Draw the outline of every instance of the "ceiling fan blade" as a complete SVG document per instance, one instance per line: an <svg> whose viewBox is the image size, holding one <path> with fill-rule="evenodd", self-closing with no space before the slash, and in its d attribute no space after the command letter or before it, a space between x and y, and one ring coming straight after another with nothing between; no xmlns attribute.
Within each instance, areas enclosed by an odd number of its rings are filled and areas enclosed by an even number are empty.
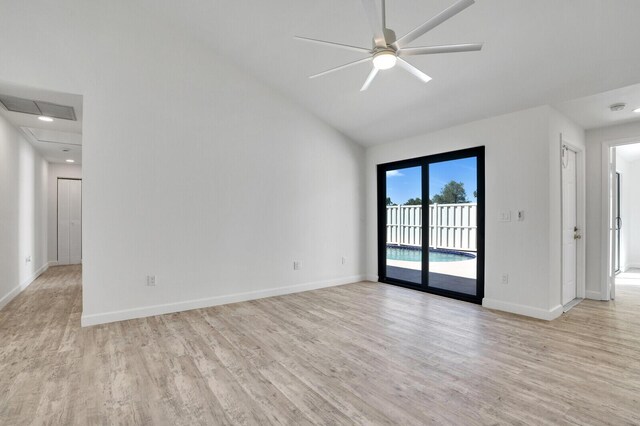
<svg viewBox="0 0 640 426"><path fill-rule="evenodd" d="M371 50L366 48L328 41L321 40L304 37L298 36L294 36L295 39L318 44L331 46L359 52L371 52Z"/></svg>
<svg viewBox="0 0 640 426"><path fill-rule="evenodd" d="M482 49L483 45L482 43L470 43L466 44L461 44L447 45L435 46L419 47L405 48L401 49L397 52L399 56L407 56L418 55L433 54L446 53L463 52L478 51Z"/></svg>
<svg viewBox="0 0 640 426"><path fill-rule="evenodd" d="M361 91L366 91L376 76L379 70L377 68L373 67L365 82L360 90Z"/></svg>
<svg viewBox="0 0 640 426"><path fill-rule="evenodd" d="M379 17L376 8L376 4L375 0L362 0L363 5L372 30L376 47L386 47L387 45L384 34L383 29L382 22Z"/></svg>
<svg viewBox="0 0 640 426"><path fill-rule="evenodd" d="M397 63L403 68L407 71L412 74L425 83L426 83L433 79L401 58L398 58Z"/></svg>
<svg viewBox="0 0 640 426"><path fill-rule="evenodd" d="M475 0L459 0L459 1L405 35L392 44L394 48L399 49L436 27L447 20L461 12L475 3Z"/></svg>
<svg viewBox="0 0 640 426"><path fill-rule="evenodd" d="M351 66L366 62L372 60L372 57L369 57L361 59L339 66L308 77L311 79L319 77L327 74L347 68Z"/></svg>

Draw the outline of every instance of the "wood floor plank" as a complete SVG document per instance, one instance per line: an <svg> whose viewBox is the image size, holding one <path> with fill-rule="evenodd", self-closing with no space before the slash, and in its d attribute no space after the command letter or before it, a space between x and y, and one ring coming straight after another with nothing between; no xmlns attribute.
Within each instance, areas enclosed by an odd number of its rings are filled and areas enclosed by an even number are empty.
<svg viewBox="0 0 640 426"><path fill-rule="evenodd" d="M556 321L548 322L487 310L475 305L383 284L359 283L284 296L86 328L79 327L82 309L81 272L80 266L53 267L0 311L0 424L132 425L399 424L475 425L496 424L638 425L640 420L640 286L617 286L618 299L611 302L584 301Z"/></svg>

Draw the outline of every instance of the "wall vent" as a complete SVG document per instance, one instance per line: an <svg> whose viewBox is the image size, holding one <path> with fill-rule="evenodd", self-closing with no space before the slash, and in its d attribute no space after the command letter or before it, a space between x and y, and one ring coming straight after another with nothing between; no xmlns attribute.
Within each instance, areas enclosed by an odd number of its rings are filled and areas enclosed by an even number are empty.
<svg viewBox="0 0 640 426"><path fill-rule="evenodd" d="M70 106L59 105L44 101L32 100L14 97L0 94L0 102L8 111L55 118L76 121L77 120L74 108Z"/></svg>

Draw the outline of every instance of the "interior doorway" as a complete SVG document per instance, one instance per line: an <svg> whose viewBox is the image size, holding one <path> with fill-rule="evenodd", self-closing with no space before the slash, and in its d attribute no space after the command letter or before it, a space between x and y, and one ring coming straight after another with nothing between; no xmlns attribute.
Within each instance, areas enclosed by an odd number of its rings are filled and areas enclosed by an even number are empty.
<svg viewBox="0 0 640 426"><path fill-rule="evenodd" d="M607 211L607 276L605 281L604 296L615 299L618 285L640 285L640 203L635 193L637 188L640 184L640 144L637 139L623 141L617 141L605 147L608 155L606 159L609 173L605 175L608 194Z"/></svg>
<svg viewBox="0 0 640 426"><path fill-rule="evenodd" d="M63 265L80 264L82 260L82 179L58 178L57 185L57 197L58 201L57 206L57 237L58 265Z"/></svg>

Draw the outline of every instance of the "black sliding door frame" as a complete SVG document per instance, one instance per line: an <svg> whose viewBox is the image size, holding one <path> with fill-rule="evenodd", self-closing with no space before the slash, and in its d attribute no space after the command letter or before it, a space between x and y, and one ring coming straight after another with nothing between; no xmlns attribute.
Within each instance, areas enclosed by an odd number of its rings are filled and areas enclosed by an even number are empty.
<svg viewBox="0 0 640 426"><path fill-rule="evenodd" d="M377 165L377 208L378 230L378 270L379 282L387 283L469 302L481 304L484 296L485 230L485 146L466 149ZM475 157L477 161L477 247L476 294L472 295L429 286L429 264L428 257L429 249L428 226L428 211L429 189L429 164ZM421 167L421 176L423 208L422 221L422 285L387 276L386 254L387 250L387 236L386 175L388 171L402 169L411 167Z"/></svg>

